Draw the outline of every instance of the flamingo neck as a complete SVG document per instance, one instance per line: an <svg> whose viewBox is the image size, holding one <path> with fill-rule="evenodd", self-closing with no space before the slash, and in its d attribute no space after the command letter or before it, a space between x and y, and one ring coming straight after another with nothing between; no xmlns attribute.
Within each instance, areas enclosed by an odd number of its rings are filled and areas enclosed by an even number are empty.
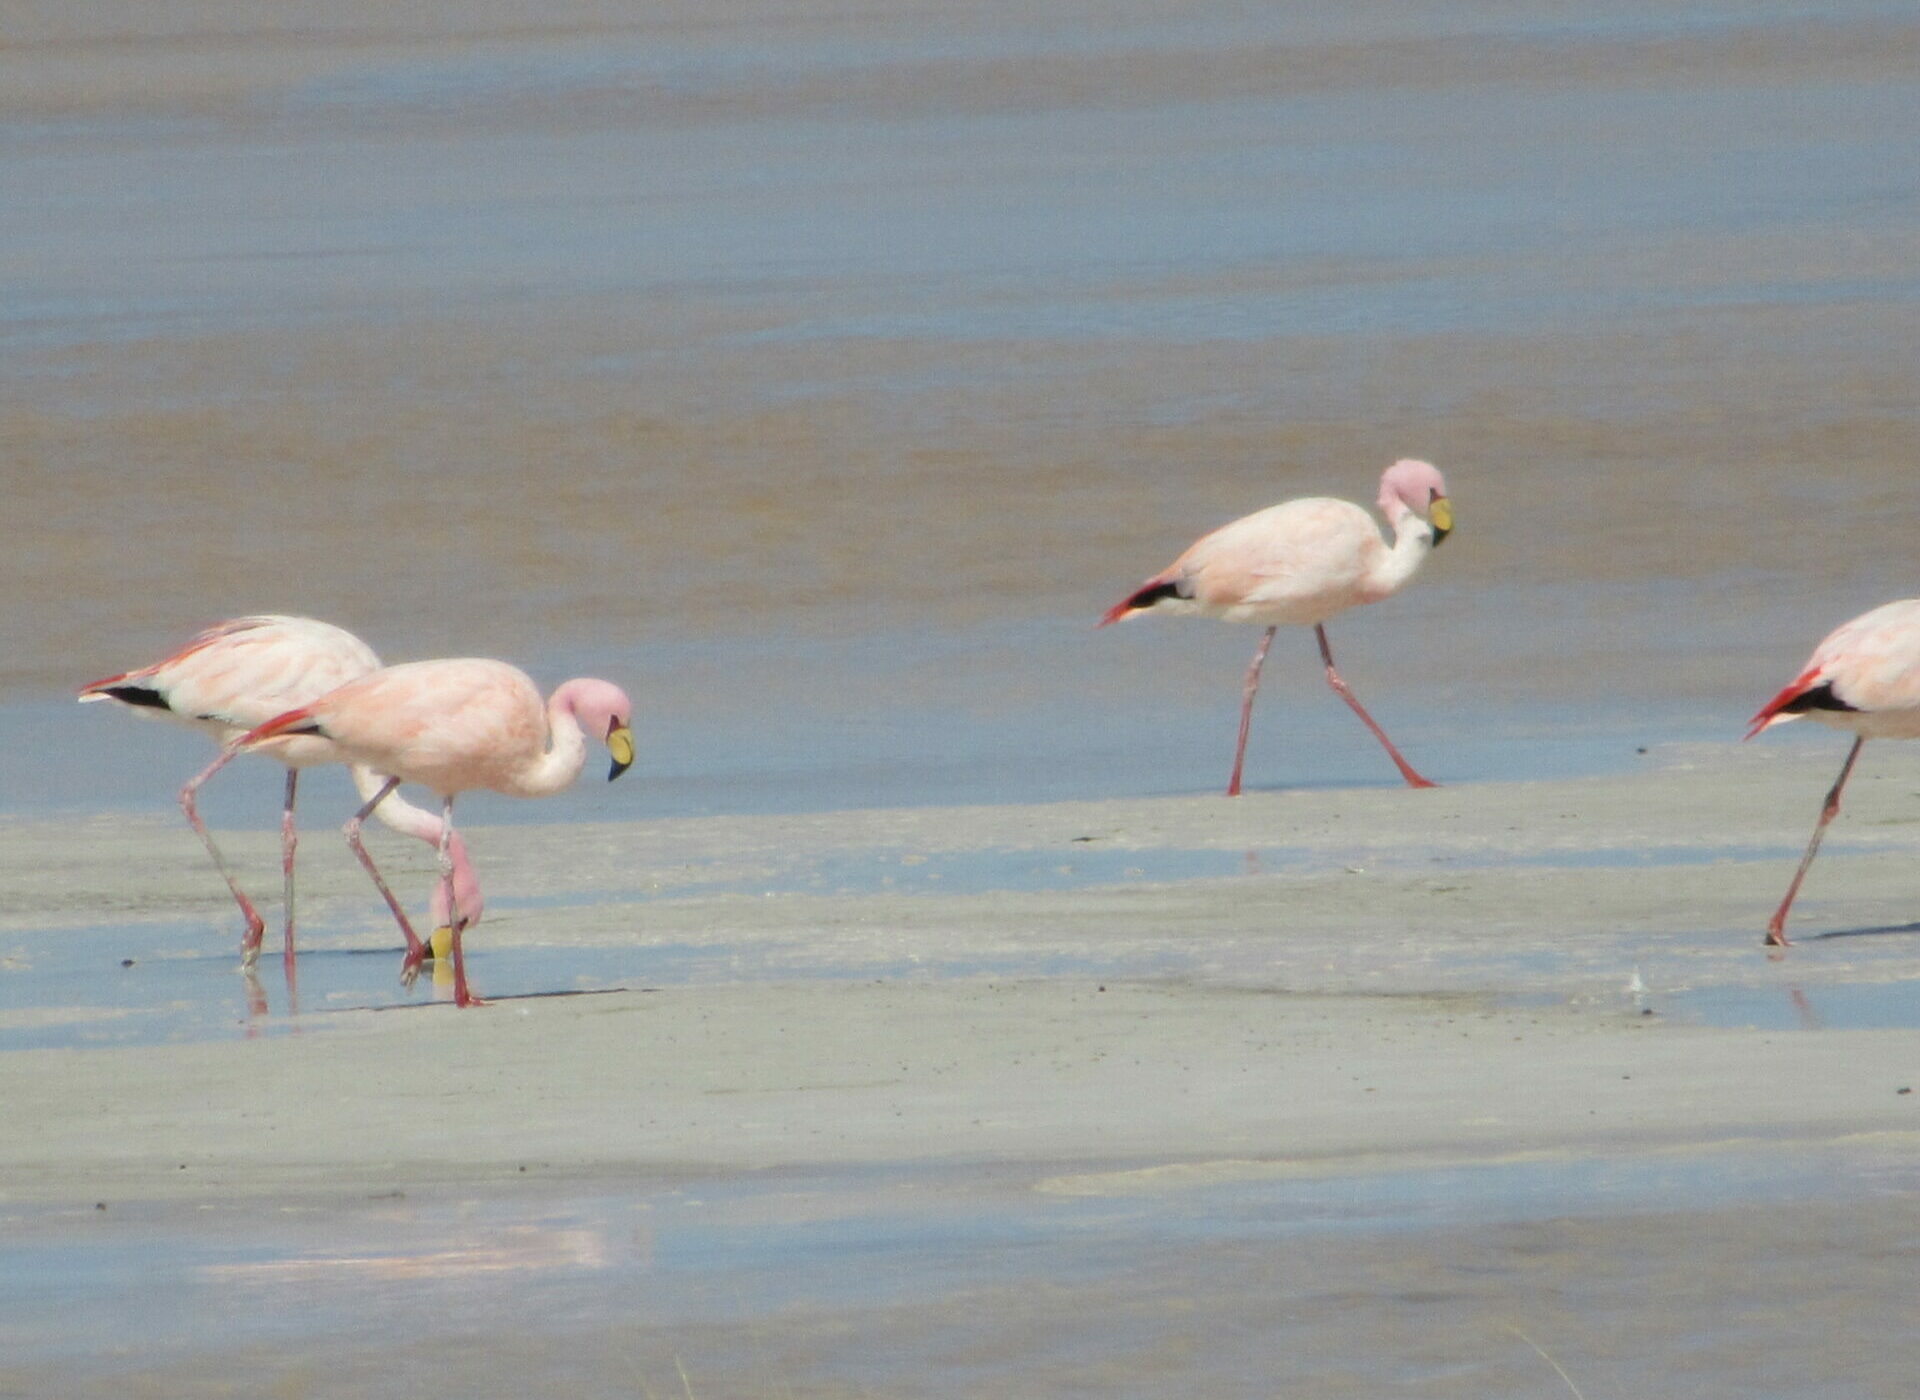
<svg viewBox="0 0 1920 1400"><path fill-rule="evenodd" d="M1393 544L1378 556L1370 578L1370 590L1376 599L1390 596L1412 579L1435 546L1432 525L1395 496L1381 503L1393 531Z"/></svg>
<svg viewBox="0 0 1920 1400"><path fill-rule="evenodd" d="M511 795L529 797L550 796L563 790L573 783L584 765L587 746L585 733L574 712L571 686L569 682L555 691L546 706L549 735L546 751L540 758L520 771L508 791Z"/></svg>

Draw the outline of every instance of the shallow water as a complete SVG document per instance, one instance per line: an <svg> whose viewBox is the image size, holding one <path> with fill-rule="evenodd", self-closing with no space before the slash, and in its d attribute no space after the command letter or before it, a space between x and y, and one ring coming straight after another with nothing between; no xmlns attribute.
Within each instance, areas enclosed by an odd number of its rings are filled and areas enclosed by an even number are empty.
<svg viewBox="0 0 1920 1400"><path fill-rule="evenodd" d="M339 1013L424 1008L453 999L451 965L430 959L411 988L400 983L401 946L341 945L338 931L310 916L294 984L288 986L272 929L255 971L243 975L225 916L219 922L146 920L114 927L17 929L0 941L0 1051L158 1044L326 1032L346 1025ZM1285 992L1292 985L1324 986L1323 952L1309 956L1272 941L1193 936L1147 939L1124 950L1082 941L1064 949L1039 939L989 953L922 943L902 948L761 934L681 943L647 934L648 901L625 904L634 932L613 946L541 941L528 929L581 907L579 895L496 896L465 947L474 992L496 1001L729 984L739 981L1057 979L1093 983L1172 979ZM1808 933L1791 959L1761 960L1751 928L1602 933L1516 948L1504 939L1450 946L1443 959L1410 946L1389 958L1396 985L1469 994L1520 1007L1568 1004L1712 1027L1763 1030L1920 1029L1920 987L1911 975L1920 925ZM859 856L836 855L675 885L667 899L920 896L932 899L999 893L1093 892L1196 879L1251 882L1250 888L1329 868L1326 855L1296 850L1100 850L1076 845L1070 851L1006 850L929 853L876 850ZM1622 851L1563 851L1530 863L1563 868L1658 868L1748 858L1743 852L1692 848L1654 864ZM1467 869L1482 861L1420 857L1437 869ZM1793 852L1764 851L1784 869Z"/></svg>
<svg viewBox="0 0 1920 1400"><path fill-rule="evenodd" d="M1040 1386L1155 1395L1171 1374L1203 1375L1212 1394L1272 1393L1251 1379L1332 1387L1323 1393L1553 1394L1552 1365L1565 1365L1588 1386L1640 1384L1707 1352L1730 1387L1699 1394L1843 1394L1798 1379L1821 1374L1820 1305L1764 1301L1777 1271L1761 1261L1813 1231L1828 1239L1795 1256L1812 1269L1847 1238L1834 1213L1876 1196L1898 1214L1917 1186L1911 1162L1887 1153L1754 1147L1324 1174L1307 1163L1225 1161L1170 1175L1150 1168L1037 1177L1029 1169L870 1169L634 1183L628 1191L582 1194L543 1182L536 1162L523 1192L386 1193L342 1206L226 1209L99 1205L88 1211L8 1213L0 1253L0 1383L60 1375L69 1395L107 1393L117 1384L291 1385L304 1394L404 1395L451 1384L467 1395L510 1395L531 1376L601 1394L846 1394L951 1395ZM1725 1300L1776 1330L1743 1350L1697 1288L1630 1286L1648 1232L1693 1241L1702 1270L1749 1262L1759 1271ZM1877 1319L1890 1305L1872 1268L1844 1289L1857 1317ZM469 1375L468 1350L486 1335L518 1339L485 1347L488 1369ZM1803 1221L1808 1195L1827 1201L1827 1215ZM228 1320L216 1337L194 1322L214 1313ZM1785 1348L1792 1390L1774 1389ZM1189 1354L1196 1334L1209 1337L1210 1356ZM1660 1266L1668 1285L1689 1271Z"/></svg>
<svg viewBox="0 0 1920 1400"><path fill-rule="evenodd" d="M398 979L404 947L304 950L291 989L271 942L251 976L241 970L237 952L208 953L209 931L201 926L147 926L13 939L0 967L0 1050L125 1046L327 1032L341 1012L405 1010L453 1001L451 964L429 960L410 988ZM1153 976L1178 967L1167 955L1095 958L1063 953L932 959L917 954L855 961L797 957L787 948L651 942L613 948L487 943L477 932L464 951L473 992L494 1002L731 982L834 978L1063 977L1085 980Z"/></svg>

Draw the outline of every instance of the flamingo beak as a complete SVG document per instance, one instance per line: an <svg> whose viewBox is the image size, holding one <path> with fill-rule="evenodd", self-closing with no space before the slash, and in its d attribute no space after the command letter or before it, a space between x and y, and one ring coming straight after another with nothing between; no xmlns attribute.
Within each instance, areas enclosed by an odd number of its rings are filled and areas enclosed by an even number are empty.
<svg viewBox="0 0 1920 1400"><path fill-rule="evenodd" d="M616 779L631 766L634 758L634 747L630 728L616 721L607 736L606 743L612 759L608 781Z"/></svg>
<svg viewBox="0 0 1920 1400"><path fill-rule="evenodd" d="M1453 515L1450 502L1445 496L1435 496L1431 501L1428 516L1433 532L1433 545L1437 547L1453 529Z"/></svg>

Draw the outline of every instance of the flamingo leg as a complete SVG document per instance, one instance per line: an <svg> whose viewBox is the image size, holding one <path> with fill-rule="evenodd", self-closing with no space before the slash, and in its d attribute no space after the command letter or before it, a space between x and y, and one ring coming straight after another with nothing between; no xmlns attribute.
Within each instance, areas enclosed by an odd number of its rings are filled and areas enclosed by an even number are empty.
<svg viewBox="0 0 1920 1400"><path fill-rule="evenodd" d="M217 758L182 787L178 799L186 818L205 846L239 906L247 927L242 944L242 966L251 968L257 959L264 934L264 922L235 879L197 811L197 794L200 787L235 756L237 749L227 746Z"/></svg>
<svg viewBox="0 0 1920 1400"><path fill-rule="evenodd" d="M294 928L295 885L294 876L297 835L295 820L295 805L299 770L289 767L287 773L282 823L282 839L284 926L283 960L290 989L293 980L295 957Z"/></svg>
<svg viewBox="0 0 1920 1400"><path fill-rule="evenodd" d="M247 1009L250 1036L256 1033L252 1024L266 1017L269 1011L269 1006L265 991L254 967L246 967L242 971Z"/></svg>
<svg viewBox="0 0 1920 1400"><path fill-rule="evenodd" d="M1791 946L1785 934L1785 923L1790 908L1822 842L1825 829L1839 812L1841 794L1864 743L1864 736L1856 738L1834 784L1828 793L1805 853L1780 905L1768 925L1765 945L1779 947Z"/></svg>
<svg viewBox="0 0 1920 1400"><path fill-rule="evenodd" d="M454 863L451 850L453 834L453 798L449 795L443 799L443 820L438 853L440 877L447 905L451 929L451 954L453 966L455 1005L461 1007L486 1004L484 1000L471 994L465 977L462 942L465 921L458 908L454 887Z"/></svg>
<svg viewBox="0 0 1920 1400"><path fill-rule="evenodd" d="M361 829L366 819L386 796L395 790L401 781L397 778L389 778L378 790L347 822L344 829L349 846L378 889L396 920L406 941L406 949L400 976L403 986L412 988L427 950L415 933L401 905L379 872L361 839Z"/></svg>
<svg viewBox="0 0 1920 1400"><path fill-rule="evenodd" d="M1241 793L1244 757L1249 735L1252 706L1258 687L1263 665L1278 628L1269 627L1257 647L1246 674L1243 686L1243 701L1241 710L1235 756L1226 796L1237 796Z"/></svg>
<svg viewBox="0 0 1920 1400"><path fill-rule="evenodd" d="M1410 788L1430 788L1437 785L1418 774L1405 760L1384 732L1370 716L1337 673L1323 624L1316 624L1315 630L1328 684L1348 705L1385 749Z"/></svg>

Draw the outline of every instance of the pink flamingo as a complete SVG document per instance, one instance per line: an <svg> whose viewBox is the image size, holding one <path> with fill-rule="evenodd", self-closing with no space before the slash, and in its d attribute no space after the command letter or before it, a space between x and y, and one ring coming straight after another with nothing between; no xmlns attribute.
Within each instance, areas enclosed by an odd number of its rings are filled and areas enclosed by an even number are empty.
<svg viewBox="0 0 1920 1400"><path fill-rule="evenodd" d="M1920 738L1920 598L1884 604L1841 625L1819 643L1804 669L1753 716L1746 739L1773 725L1806 717L1856 735L1836 781L1827 795L1801 863L1767 929L1766 946L1789 947L1785 925L1789 910L1821 844L1825 829L1838 813L1841 794L1867 738Z"/></svg>
<svg viewBox="0 0 1920 1400"><path fill-rule="evenodd" d="M246 921L242 966L251 967L259 955L265 922L237 882L197 811L197 791L238 752L233 741L257 724L380 667L379 658L363 641L341 628L309 618L261 614L229 620L204 631L179 652L148 666L93 682L78 692L80 702L115 701L139 716L170 718L207 732L224 745L219 756L180 789L179 804L225 880ZM287 768L282 824L282 854L285 909L284 958L291 978L294 955L294 909L295 801L300 768L344 761L341 753L325 740L294 736L262 750ZM385 825L438 846L442 835L440 819L402 800L380 809ZM454 847L462 914L468 923L478 920L483 904L463 843ZM350 764L354 783L365 799L384 785L386 775ZM420 944L396 903L388 897L412 953ZM437 886L434 913L437 923L449 917Z"/></svg>
<svg viewBox="0 0 1920 1400"><path fill-rule="evenodd" d="M1253 702L1266 655L1280 624L1313 626L1328 682L1382 745L1410 787L1435 786L1415 772L1337 674L1324 628L1325 621L1350 607L1380 601L1401 589L1453 527L1451 507L1441 473L1430 463L1406 458L1391 465L1381 478L1378 506L1394 532L1390 546L1363 508L1343 500L1319 497L1290 500L1231 522L1200 538L1166 569L1145 581L1102 616L1100 627L1150 609L1267 625L1246 674L1235 755L1227 796L1239 795Z"/></svg>
<svg viewBox="0 0 1920 1400"><path fill-rule="evenodd" d="M246 750L308 736L327 740L350 758L391 776L347 824L350 840L364 819L384 804L401 781L418 782L443 800L440 873L453 913L450 944L457 1005L478 1004L465 979L461 938L463 928L450 853L454 797L462 791L483 788L519 797L548 796L563 790L578 776L586 757L586 729L603 738L612 758L609 781L623 773L633 761L630 700L617 686L584 677L563 683L544 704L533 679L511 665L492 659L457 659L402 664L374 672L262 724L236 742Z"/></svg>

